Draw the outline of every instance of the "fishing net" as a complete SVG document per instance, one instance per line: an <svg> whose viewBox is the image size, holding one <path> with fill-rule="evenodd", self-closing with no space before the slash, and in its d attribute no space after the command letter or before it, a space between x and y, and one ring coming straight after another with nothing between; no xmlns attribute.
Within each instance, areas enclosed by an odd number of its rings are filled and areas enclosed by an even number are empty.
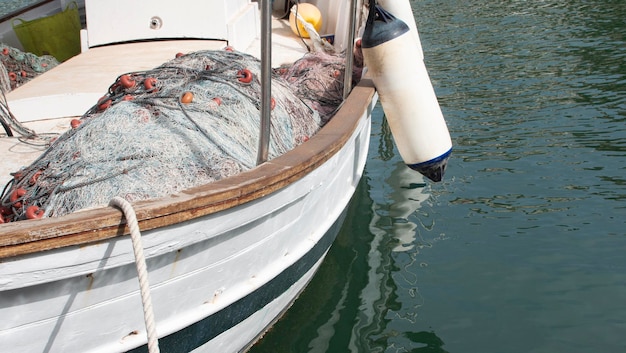
<svg viewBox="0 0 626 353"><path fill-rule="evenodd" d="M110 86L108 93L80 118L72 121L72 128L62 135L32 164L12 174L14 179L7 184L2 194L1 216L5 222L46 216L61 216L78 210L105 205L116 195L131 201L167 196L191 187L216 181L254 167L256 163L259 135L260 113L260 62L252 56L229 50L195 52L180 56L152 70L123 74ZM341 56L318 53L306 55L292 66L273 70L269 159L285 153L308 139L332 116L342 100L343 60Z"/></svg>
<svg viewBox="0 0 626 353"><path fill-rule="evenodd" d="M58 65L60 63L51 55L37 56L31 53L23 52L18 49L8 46L4 44L0 44L0 90L3 92L8 92L20 86L29 81L33 78L45 72Z"/></svg>
<svg viewBox="0 0 626 353"><path fill-rule="evenodd" d="M334 56L321 53L309 54L296 62L292 65L283 66L277 70L283 79L292 87L296 95L303 98L307 103L310 106L321 114L324 124L332 116L337 108L342 102L343 76L345 67L343 61L333 60ZM320 67L324 68L320 73Z"/></svg>

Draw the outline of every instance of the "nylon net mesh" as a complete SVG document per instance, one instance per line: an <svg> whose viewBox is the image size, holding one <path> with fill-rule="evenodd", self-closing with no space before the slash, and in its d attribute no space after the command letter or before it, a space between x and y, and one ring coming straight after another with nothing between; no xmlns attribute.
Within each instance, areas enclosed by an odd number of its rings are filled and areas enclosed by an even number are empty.
<svg viewBox="0 0 626 353"><path fill-rule="evenodd" d="M32 164L16 172L3 191L1 211L5 221L64 215L78 210L105 205L116 195L131 201L167 196L188 188L212 182L254 167L256 163L259 136L260 106L260 62L252 56L229 50L195 52L180 56L152 70L121 74L101 99L79 119L72 121L72 128L62 135ZM293 65L274 70L272 82L272 104L269 158L275 158L307 140L332 116L342 100L343 60L339 55L316 53L306 55Z"/></svg>
<svg viewBox="0 0 626 353"><path fill-rule="evenodd" d="M8 92L18 87L44 72L46 72L60 63L51 55L37 56L31 53L24 52L18 49L0 43L0 89L3 92Z"/></svg>

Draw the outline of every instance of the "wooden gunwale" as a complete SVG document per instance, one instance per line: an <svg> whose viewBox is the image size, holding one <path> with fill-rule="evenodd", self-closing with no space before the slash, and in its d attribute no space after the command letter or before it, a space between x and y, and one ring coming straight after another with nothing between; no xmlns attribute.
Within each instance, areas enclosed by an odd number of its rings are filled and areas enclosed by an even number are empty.
<svg viewBox="0 0 626 353"><path fill-rule="evenodd" d="M133 203L141 231L144 231L191 220L235 207L271 194L299 180L335 155L346 143L354 131L373 98L375 90L371 79L365 77L353 90L333 119L308 141L285 154L250 170L229 178L189 189L177 194L161 198ZM74 213L61 217L16 222L0 225L0 260L57 248L89 244L124 235L129 233L121 211L112 207L104 207Z"/></svg>

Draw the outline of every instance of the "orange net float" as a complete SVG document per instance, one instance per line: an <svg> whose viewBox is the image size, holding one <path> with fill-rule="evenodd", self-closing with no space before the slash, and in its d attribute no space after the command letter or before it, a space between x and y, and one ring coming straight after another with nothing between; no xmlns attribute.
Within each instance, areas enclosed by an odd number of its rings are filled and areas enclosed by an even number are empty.
<svg viewBox="0 0 626 353"><path fill-rule="evenodd" d="M31 186L36 184L37 182L37 181L43 172L42 170L39 170L36 172L30 177L28 182Z"/></svg>
<svg viewBox="0 0 626 353"><path fill-rule="evenodd" d="M42 218L45 212L37 206L36 205L32 205L26 208L25 214L27 219L38 219Z"/></svg>
<svg viewBox="0 0 626 353"><path fill-rule="evenodd" d="M111 106L112 105L112 101L110 98L109 100L107 96L105 96L101 98L98 105L98 109L101 110L105 110Z"/></svg>
<svg viewBox="0 0 626 353"><path fill-rule="evenodd" d="M187 91L183 93L180 98L180 102L184 104L188 104L192 102L194 97L194 95L192 92L188 91Z"/></svg>
<svg viewBox="0 0 626 353"><path fill-rule="evenodd" d="M239 82L246 84L248 84L252 82L253 76L252 72L248 69L242 69L237 72L237 77Z"/></svg>
<svg viewBox="0 0 626 353"><path fill-rule="evenodd" d="M17 200L19 200L25 196L27 192L25 189L21 188L16 188L11 194L9 199L13 206L18 209L22 207L22 202Z"/></svg>
<svg viewBox="0 0 626 353"><path fill-rule="evenodd" d="M157 86L157 79L153 77L147 77L144 81L143 83L144 87L148 92L152 92L156 90L157 89L156 84Z"/></svg>
<svg viewBox="0 0 626 353"><path fill-rule="evenodd" d="M128 74L120 76L120 82L123 87L127 89L132 88L134 87L136 83L132 76Z"/></svg>

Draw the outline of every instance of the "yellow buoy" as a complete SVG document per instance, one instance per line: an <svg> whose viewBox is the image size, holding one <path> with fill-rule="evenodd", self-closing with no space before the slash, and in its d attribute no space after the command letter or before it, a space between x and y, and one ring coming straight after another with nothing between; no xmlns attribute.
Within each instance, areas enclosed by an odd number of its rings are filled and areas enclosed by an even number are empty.
<svg viewBox="0 0 626 353"><path fill-rule="evenodd" d="M322 26L322 18L320 10L312 4L306 3L302 3L293 6L289 16L289 20L292 31L297 35L301 36L305 38L310 38L310 36L300 21L299 20L296 28L296 15L295 17L296 8L297 6L297 14L305 21L311 24L319 34L319 32Z"/></svg>

